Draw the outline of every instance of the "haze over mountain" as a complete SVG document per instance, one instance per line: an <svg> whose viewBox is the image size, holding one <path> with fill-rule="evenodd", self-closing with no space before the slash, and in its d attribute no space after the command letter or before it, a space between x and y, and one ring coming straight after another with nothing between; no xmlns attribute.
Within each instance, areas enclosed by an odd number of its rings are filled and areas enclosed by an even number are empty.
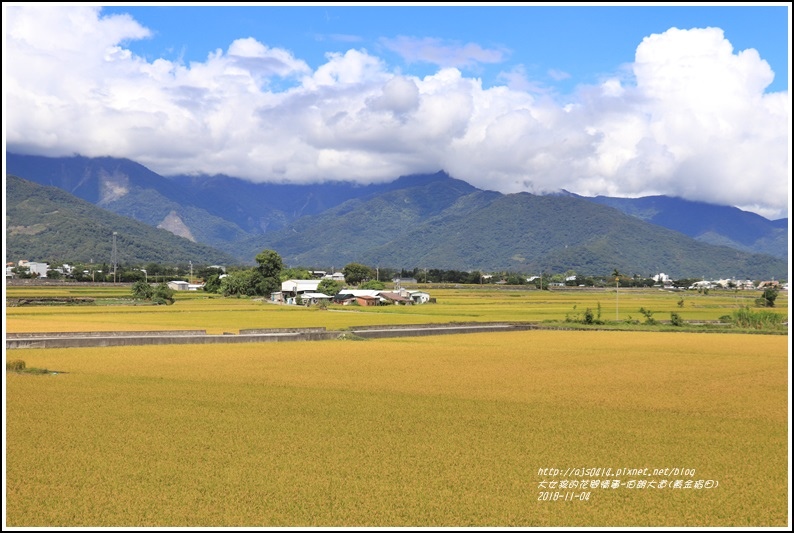
<svg viewBox="0 0 794 533"><path fill-rule="evenodd" d="M504 194L478 189L443 172L430 175L404 176L389 183L363 186L338 182L313 185L255 184L228 176L189 176L163 177L132 161L112 158L54 158L7 154L7 172L39 183L56 186L111 211L168 230L187 239L221 249L241 263L251 264L255 255L264 248L276 249L290 265L340 268L350 261L392 267L530 271L576 271L583 274L603 274L614 269L646 275L664 272L677 277L728 276L759 278L787 277L787 220L773 221L737 209L663 197L639 199L582 198L575 195L536 196L528 193Z"/></svg>

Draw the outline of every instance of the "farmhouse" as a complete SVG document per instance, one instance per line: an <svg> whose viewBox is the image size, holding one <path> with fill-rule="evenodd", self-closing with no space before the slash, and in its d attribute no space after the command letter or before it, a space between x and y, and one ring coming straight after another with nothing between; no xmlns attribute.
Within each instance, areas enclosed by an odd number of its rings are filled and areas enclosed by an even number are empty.
<svg viewBox="0 0 794 533"><path fill-rule="evenodd" d="M411 305L415 302L409 298L407 298L397 293L387 292L380 292L379 297L387 303L391 304L400 305Z"/></svg>
<svg viewBox="0 0 794 533"><path fill-rule="evenodd" d="M390 291L359 289L342 289L334 297L316 291L321 280L289 280L282 283L282 290L271 293L270 300L277 303L315 305L322 302L349 305L355 304L363 306L384 305L411 305L425 303L432 301L429 294L423 291L410 291L405 289Z"/></svg>
<svg viewBox="0 0 794 533"><path fill-rule="evenodd" d="M282 282L280 299L276 300L274 297L275 293L270 297L276 301L282 301L291 304L297 303L297 298L307 293L316 293L321 280L289 280Z"/></svg>
<svg viewBox="0 0 794 533"><path fill-rule="evenodd" d="M360 296L356 296L356 302L361 306L375 306L380 304L380 298L367 295L362 295Z"/></svg>
<svg viewBox="0 0 794 533"><path fill-rule="evenodd" d="M410 299L416 304L422 304L430 302L431 298L429 293L423 291L415 290L410 290L402 289L400 292L401 295Z"/></svg>
<svg viewBox="0 0 794 533"><path fill-rule="evenodd" d="M314 292L306 292L301 295L301 302L305 305L316 305L322 302L330 302L332 299L332 297L322 293Z"/></svg>
<svg viewBox="0 0 794 533"><path fill-rule="evenodd" d="M362 296L378 298L381 291L377 290L355 289L341 289L338 294L342 295L347 294L353 295L355 297L360 297Z"/></svg>
<svg viewBox="0 0 794 533"><path fill-rule="evenodd" d="M189 290L189 283L185 281L169 281L167 284L168 288L177 291L185 291Z"/></svg>
<svg viewBox="0 0 794 533"><path fill-rule="evenodd" d="M333 303L337 304L346 305L350 305L356 302L356 298L353 294L347 293L338 293L332 299Z"/></svg>

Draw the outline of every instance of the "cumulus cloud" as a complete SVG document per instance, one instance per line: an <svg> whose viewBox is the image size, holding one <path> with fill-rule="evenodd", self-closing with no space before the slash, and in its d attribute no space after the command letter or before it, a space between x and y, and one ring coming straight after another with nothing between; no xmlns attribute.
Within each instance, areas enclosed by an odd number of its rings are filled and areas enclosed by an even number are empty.
<svg viewBox="0 0 794 533"><path fill-rule="evenodd" d="M399 38L386 42L410 61L433 62L441 68L422 78L399 71L361 47L327 55L324 63L313 69L290 52L243 36L197 62L148 61L131 53L125 46L130 40L148 38L150 31L126 16L103 17L98 7L5 7L6 33L4 64L7 145L10 150L37 154L129 157L164 175L180 173L222 173L257 181L317 182L327 180L386 181L405 174L443 170L480 188L507 192L548 192L564 189L584 195L637 196L663 194L739 206L772 218L787 216L791 119L788 93L765 93L775 74L755 50L735 51L719 28L672 29L639 42L629 78L621 72L562 100L551 96L519 66L507 68L501 79L506 84L485 88L479 79L465 76L462 70L478 62L504 62L507 53L471 45L452 47L436 40Z"/></svg>

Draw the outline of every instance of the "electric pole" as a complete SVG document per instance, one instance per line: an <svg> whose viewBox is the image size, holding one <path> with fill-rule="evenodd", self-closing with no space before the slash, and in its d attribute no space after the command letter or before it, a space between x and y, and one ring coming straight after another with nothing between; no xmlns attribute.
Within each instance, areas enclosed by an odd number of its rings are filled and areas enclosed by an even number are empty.
<svg viewBox="0 0 794 533"><path fill-rule="evenodd" d="M113 265L113 271L114 283L116 283L117 265L118 261L116 240L117 236L117 232L114 231L112 235L113 236L112 249L112 256L111 260Z"/></svg>

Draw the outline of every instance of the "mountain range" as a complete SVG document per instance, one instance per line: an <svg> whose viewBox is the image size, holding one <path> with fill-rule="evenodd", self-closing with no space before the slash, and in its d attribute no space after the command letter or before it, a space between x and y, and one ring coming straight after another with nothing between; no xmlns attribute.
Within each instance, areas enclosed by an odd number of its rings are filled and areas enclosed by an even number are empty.
<svg viewBox="0 0 794 533"><path fill-rule="evenodd" d="M527 193L507 194L482 190L442 173L398 177L392 182L368 185L333 182L305 185L251 182L228 176L161 176L139 164L126 159L73 157L53 158L6 153L6 174L61 190L98 208L149 226L167 230L182 243L204 246L202 258L206 252L225 263L253 264L253 257L264 248L277 250L287 265L338 269L350 262L401 268L433 268L467 270L536 272L573 270L584 275L602 275L613 270L646 275L664 272L676 277L787 278L788 219L774 221L734 208L659 196L632 199L600 197L588 198L569 193L541 196ZM16 194L7 202L7 261L11 250L35 261L19 247L32 246L35 239L29 234L23 246L19 240L26 232L12 229L27 225L14 221L24 214L24 200ZM168 256L174 245L170 245L157 256ZM8 179L7 190L19 183Z"/></svg>
<svg viewBox="0 0 794 533"><path fill-rule="evenodd" d="M98 207L55 187L44 186L10 175L6 175L6 238L4 243L6 262L24 259L59 265L65 262L110 262L112 257L113 233L116 232L118 261L122 264L137 264L149 262L172 264L200 261L209 264L227 264L237 261L234 257L201 243L195 243L166 231Z"/></svg>

